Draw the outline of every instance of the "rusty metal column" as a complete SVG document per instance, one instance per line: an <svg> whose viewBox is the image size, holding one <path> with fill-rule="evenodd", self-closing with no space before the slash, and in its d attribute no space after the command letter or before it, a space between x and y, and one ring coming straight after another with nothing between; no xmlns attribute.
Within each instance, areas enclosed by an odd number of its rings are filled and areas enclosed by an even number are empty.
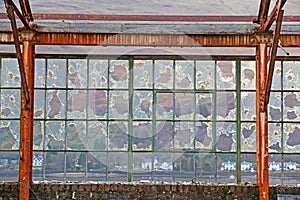
<svg viewBox="0 0 300 200"><path fill-rule="evenodd" d="M24 88L22 88L21 113L21 119L20 142L20 157L19 180L19 200L30 200L30 185L32 182L32 165L33 143L33 122L34 100L34 46L32 42L33 33L31 32L23 32L21 35L23 42L23 49L22 58L24 66L24 69L28 86L29 98L29 102L26 102L24 95Z"/></svg>
<svg viewBox="0 0 300 200"><path fill-rule="evenodd" d="M268 118L267 107L264 102L265 94L265 87L267 79L267 67L268 59L267 50L268 52L267 40L264 40L262 36L259 40L258 44L256 48L256 80L256 140L256 147L257 153L256 151L257 174L257 183L259 187L260 193L260 200L269 200L269 185L268 162Z"/></svg>

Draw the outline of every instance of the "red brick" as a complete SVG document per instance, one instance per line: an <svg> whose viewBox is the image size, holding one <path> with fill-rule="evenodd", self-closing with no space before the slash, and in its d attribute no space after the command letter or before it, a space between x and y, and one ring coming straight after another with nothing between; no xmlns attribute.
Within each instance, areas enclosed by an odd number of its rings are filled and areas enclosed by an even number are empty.
<svg viewBox="0 0 300 200"><path fill-rule="evenodd" d="M112 184L111 187L111 191L114 191L112 192L116 191L117 193L118 189L118 184Z"/></svg>

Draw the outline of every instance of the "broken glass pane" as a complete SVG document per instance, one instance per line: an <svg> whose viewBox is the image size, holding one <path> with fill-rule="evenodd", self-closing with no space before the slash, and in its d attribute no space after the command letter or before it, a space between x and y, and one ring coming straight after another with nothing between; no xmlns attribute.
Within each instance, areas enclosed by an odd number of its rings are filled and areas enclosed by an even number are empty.
<svg viewBox="0 0 300 200"><path fill-rule="evenodd" d="M66 60L64 59L48 59L47 66L47 87L50 88L58 88L60 87L65 88L66 86L66 76L67 78Z"/></svg>
<svg viewBox="0 0 300 200"><path fill-rule="evenodd" d="M21 79L19 71L19 66L16 58L2 58L1 73L1 86L4 87L20 87L21 83Z"/></svg>
<svg viewBox="0 0 300 200"><path fill-rule="evenodd" d="M194 94L192 93L175 93L175 113L176 119L194 120L195 109L195 105Z"/></svg>
<svg viewBox="0 0 300 200"><path fill-rule="evenodd" d="M34 93L34 118L45 118L45 90L35 90Z"/></svg>
<svg viewBox="0 0 300 200"><path fill-rule="evenodd" d="M151 119L152 115L152 107L153 97L152 92L144 91L134 91L133 102L133 115L134 119Z"/></svg>
<svg viewBox="0 0 300 200"><path fill-rule="evenodd" d="M196 89L214 89L215 87L215 61L197 61L196 64Z"/></svg>
<svg viewBox="0 0 300 200"><path fill-rule="evenodd" d="M270 93L269 108L269 120L276 121L277 121L281 120L282 112L281 108L282 104L281 97L281 93L279 92L272 92Z"/></svg>
<svg viewBox="0 0 300 200"><path fill-rule="evenodd" d="M44 130L45 122L43 121L38 120L34 120L33 133L34 134L33 137L33 149L36 150L43 150L44 148Z"/></svg>
<svg viewBox="0 0 300 200"><path fill-rule="evenodd" d="M108 82L108 61L106 60L89 60L89 87L92 88L107 88Z"/></svg>
<svg viewBox="0 0 300 200"><path fill-rule="evenodd" d="M46 68L45 59L35 59L35 87L38 88L45 88L46 84L45 85L46 77L45 79L46 73Z"/></svg>
<svg viewBox="0 0 300 200"><path fill-rule="evenodd" d="M255 120L256 116L256 93L254 92L241 92L241 119L244 120Z"/></svg>
<svg viewBox="0 0 300 200"><path fill-rule="evenodd" d="M283 106L284 114L284 120L293 121L299 121L300 119L300 92L296 92L288 93L284 92L283 95L283 102L284 108Z"/></svg>
<svg viewBox="0 0 300 200"><path fill-rule="evenodd" d="M197 122L195 128L195 147L196 149L207 150L211 150L212 146L212 123L210 122Z"/></svg>
<svg viewBox="0 0 300 200"><path fill-rule="evenodd" d="M97 121L91 121L89 122L88 123L88 136L87 141L88 139L87 148L89 150L106 150L107 148L107 122Z"/></svg>
<svg viewBox="0 0 300 200"><path fill-rule="evenodd" d="M199 120L210 120L212 119L213 103L213 95L208 93L202 93L200 94L196 94L196 119Z"/></svg>
<svg viewBox="0 0 300 200"><path fill-rule="evenodd" d="M107 152L89 152L87 155L87 179L91 181L105 181L107 176L107 166L106 162L107 158Z"/></svg>
<svg viewBox="0 0 300 200"><path fill-rule="evenodd" d="M300 128L298 124L294 124L286 123L283 126L283 143L284 141L283 148L284 146L283 151L286 152L292 152L297 153L295 152L300 152Z"/></svg>
<svg viewBox="0 0 300 200"><path fill-rule="evenodd" d="M194 61L176 61L175 66L175 88L182 89L193 89L194 87Z"/></svg>
<svg viewBox="0 0 300 200"><path fill-rule="evenodd" d="M282 144L282 125L279 123L269 123L268 127L269 137L269 151L272 152L282 152L283 149Z"/></svg>
<svg viewBox="0 0 300 200"><path fill-rule="evenodd" d="M117 91L113 90L115 91L110 91L109 95L109 116L110 118L125 119L128 117L128 92L126 91Z"/></svg>
<svg viewBox="0 0 300 200"><path fill-rule="evenodd" d="M86 127L86 123L82 121L68 121L67 124L66 134L67 134L66 138L67 148L69 150L82 150L86 149L87 133Z"/></svg>
<svg viewBox="0 0 300 200"><path fill-rule="evenodd" d="M68 81L68 87L71 88L86 88L87 86L87 60L85 59L69 59L68 62L68 77L67 75Z"/></svg>
<svg viewBox="0 0 300 200"><path fill-rule="evenodd" d="M109 138L109 150L127 150L128 148L128 126L127 122L120 121L118 122L109 122L108 128L109 128L108 134Z"/></svg>
<svg viewBox="0 0 300 200"><path fill-rule="evenodd" d="M66 110L66 91L62 90L48 90L46 94L46 102L47 114L47 118L53 119L64 118L65 118Z"/></svg>
<svg viewBox="0 0 300 200"><path fill-rule="evenodd" d="M65 153L63 152L45 152L45 180L52 181L64 181L64 177L65 161Z"/></svg>
<svg viewBox="0 0 300 200"><path fill-rule="evenodd" d="M241 88L244 89L249 89L254 90L256 87L256 62L254 61L241 61Z"/></svg>
<svg viewBox="0 0 300 200"><path fill-rule="evenodd" d="M173 123L168 121L157 121L156 132L155 137L156 145L156 149L171 149L172 147L174 134L174 130Z"/></svg>
<svg viewBox="0 0 300 200"><path fill-rule="evenodd" d="M173 61L169 60L156 60L155 63L154 71L155 81L155 88L160 89L173 89L174 78L174 74Z"/></svg>
<svg viewBox="0 0 300 200"><path fill-rule="evenodd" d="M244 152L255 152L256 150L256 124L254 123L241 123L241 151Z"/></svg>
<svg viewBox="0 0 300 200"><path fill-rule="evenodd" d="M151 150L152 148L152 139L153 141L152 134L152 123L150 122L133 122L133 136L132 140L133 144L133 149L136 150Z"/></svg>
<svg viewBox="0 0 300 200"><path fill-rule="evenodd" d="M134 78L133 80L134 84L134 88L147 88L151 89L153 86L153 61L151 60L134 60L134 64L133 68Z"/></svg>
<svg viewBox="0 0 300 200"><path fill-rule="evenodd" d="M2 89L1 91L0 89L1 105L1 117L4 118L19 118L20 116L21 97L21 94L20 89Z"/></svg>
<svg viewBox="0 0 300 200"><path fill-rule="evenodd" d="M281 63L280 61L276 61L275 63L273 76L272 80L272 84L271 89L274 90L280 90L281 88L281 84L282 84L281 80L283 79L281 79L282 73Z"/></svg>
<svg viewBox="0 0 300 200"><path fill-rule="evenodd" d="M193 122L175 122L175 129L174 144L174 148L177 149L186 149L184 150L190 149L194 149L194 129Z"/></svg>
<svg viewBox="0 0 300 200"><path fill-rule="evenodd" d="M110 88L128 88L128 84L129 76L128 71L129 73L128 60L113 60L111 61L110 61L109 80L109 84Z"/></svg>
<svg viewBox="0 0 300 200"><path fill-rule="evenodd" d="M174 94L172 93L158 93L156 97L156 118L159 119L173 119L174 101Z"/></svg>
<svg viewBox="0 0 300 200"><path fill-rule="evenodd" d="M3 120L3 118L0 122L0 150L17 150L19 147L19 139L20 127L20 123L19 121L11 120Z"/></svg>
<svg viewBox="0 0 300 200"><path fill-rule="evenodd" d="M108 109L107 100L107 91L105 90L89 90L88 93L88 103L89 101L88 108L88 116L90 119L97 118L106 118L107 116L107 107Z"/></svg>
<svg viewBox="0 0 300 200"><path fill-rule="evenodd" d="M217 76L216 75L217 87L219 89L235 89L236 87L236 62L234 61L218 61L217 64L216 72Z"/></svg>
<svg viewBox="0 0 300 200"><path fill-rule="evenodd" d="M63 121L47 121L45 125L46 130L45 135L45 141L46 149L53 150L64 150L65 148L65 136L66 138L65 131L66 131L65 122Z"/></svg>
<svg viewBox="0 0 300 200"><path fill-rule="evenodd" d="M236 123L232 122L217 122L216 129L217 136L216 143L216 147L218 151L226 152L227 151L236 151Z"/></svg>
<svg viewBox="0 0 300 200"><path fill-rule="evenodd" d="M86 114L87 104L86 105L87 97L87 92L84 90L69 90L68 93L68 105L67 110L68 118L81 119L82 119L86 118Z"/></svg>
<svg viewBox="0 0 300 200"><path fill-rule="evenodd" d="M72 181L70 182L79 181L83 181L85 177L86 165L86 153L84 152L67 152L66 155L66 181Z"/></svg>
<svg viewBox="0 0 300 200"><path fill-rule="evenodd" d="M285 61L287 62L283 62L283 89L290 90L299 90L300 88L300 71L299 66L300 68L300 62L298 61Z"/></svg>
<svg viewBox="0 0 300 200"><path fill-rule="evenodd" d="M222 119L235 120L236 118L236 93L234 92L217 92L217 103L216 107L217 115L217 119Z"/></svg>

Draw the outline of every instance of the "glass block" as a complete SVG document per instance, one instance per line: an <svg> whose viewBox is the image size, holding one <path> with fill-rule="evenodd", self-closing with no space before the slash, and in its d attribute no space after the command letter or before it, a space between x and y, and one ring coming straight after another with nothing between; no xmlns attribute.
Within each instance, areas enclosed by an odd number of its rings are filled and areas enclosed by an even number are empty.
<svg viewBox="0 0 300 200"><path fill-rule="evenodd" d="M157 121L156 128L156 132L155 136L156 146L155 144L156 149L173 149L173 148L174 128L173 123L168 121Z"/></svg>
<svg viewBox="0 0 300 200"><path fill-rule="evenodd" d="M128 174L127 176L128 168L128 153L126 152L108 152L107 157L107 169L109 172L109 174L107 176L107 181L127 181Z"/></svg>
<svg viewBox="0 0 300 200"><path fill-rule="evenodd" d="M269 184L274 185L281 185L282 183L282 155L278 154L269 154L269 161L268 165L269 169Z"/></svg>
<svg viewBox="0 0 300 200"><path fill-rule="evenodd" d="M109 118L123 119L127 119L128 117L129 104L128 103L128 92L126 91L111 91L109 94Z"/></svg>
<svg viewBox="0 0 300 200"><path fill-rule="evenodd" d="M19 140L20 128L20 123L19 121L11 120L3 120L3 118L0 122L0 150L17 150L19 149L19 145L20 139Z"/></svg>
<svg viewBox="0 0 300 200"><path fill-rule="evenodd" d="M45 126L45 143L46 149L53 150L64 150L65 148L65 139L66 135L65 134L66 130L65 123L64 121L46 121Z"/></svg>
<svg viewBox="0 0 300 200"><path fill-rule="evenodd" d="M67 149L72 150L83 150L87 149L86 146L87 141L87 137L86 122L82 121L68 121L67 124L66 135L67 133L66 139Z"/></svg>
<svg viewBox="0 0 300 200"><path fill-rule="evenodd" d="M218 183L227 183L225 184L231 183L235 183L237 182L236 173L236 165L237 167L236 160L236 154L223 154L219 153L221 154L217 154L217 179Z"/></svg>
<svg viewBox="0 0 300 200"><path fill-rule="evenodd" d="M185 152L187 153L175 153L173 156L173 165L174 177L174 181L179 182L190 182L195 181L196 177L197 161L194 153L189 153Z"/></svg>
<svg viewBox="0 0 300 200"><path fill-rule="evenodd" d="M285 185L289 185L298 186L300 180L299 167L300 162L299 161L299 155L293 154L284 154L283 157L283 184Z"/></svg>
<svg viewBox="0 0 300 200"><path fill-rule="evenodd" d="M133 122L133 128L132 126L133 131L132 136L133 150L151 150L152 148L152 143L153 139L152 135L152 123L150 122Z"/></svg>
<svg viewBox="0 0 300 200"><path fill-rule="evenodd" d="M217 88L220 89L235 89L236 87L236 62L234 61L218 61L217 63L216 72L216 76Z"/></svg>
<svg viewBox="0 0 300 200"><path fill-rule="evenodd" d="M241 151L244 152L256 152L256 124L254 123L241 123Z"/></svg>
<svg viewBox="0 0 300 200"><path fill-rule="evenodd" d="M88 116L90 119L97 118L106 118L107 116L107 112L108 106L107 104L108 100L107 91L105 90L89 90L88 93Z"/></svg>
<svg viewBox="0 0 300 200"><path fill-rule="evenodd" d="M87 149L90 150L106 150L107 148L107 122L97 121L89 121L88 124L87 146Z"/></svg>
<svg viewBox="0 0 300 200"><path fill-rule="evenodd" d="M212 122L197 122L195 125L195 148L201 150L209 151L211 150L213 145L212 136Z"/></svg>
<svg viewBox="0 0 300 200"><path fill-rule="evenodd" d="M270 94L269 107L268 105L269 112L269 116L268 116L270 121L278 121L282 119L282 106L281 93L279 92L271 92Z"/></svg>
<svg viewBox="0 0 300 200"><path fill-rule="evenodd" d="M173 119L174 105L174 94L172 93L157 93L156 98L156 118L159 119Z"/></svg>
<svg viewBox="0 0 300 200"><path fill-rule="evenodd" d="M90 181L106 181L107 179L108 172L107 171L107 152L91 152L87 153L87 175L86 179Z"/></svg>
<svg viewBox="0 0 300 200"><path fill-rule="evenodd" d="M34 93L34 118L37 119L37 118L40 119L45 118L45 99L46 97L45 90L35 90Z"/></svg>
<svg viewBox="0 0 300 200"><path fill-rule="evenodd" d="M1 105L1 117L4 118L20 118L21 98L21 93L20 89L2 89L1 91L0 89L0 93L1 101L0 99Z"/></svg>
<svg viewBox="0 0 300 200"><path fill-rule="evenodd" d="M44 148L44 132L45 122L43 121L38 120L34 120L33 133L34 133L33 138L33 149L36 150L43 150Z"/></svg>
<svg viewBox="0 0 300 200"><path fill-rule="evenodd" d="M107 88L108 84L108 61L106 60L89 60L89 87L92 88Z"/></svg>
<svg viewBox="0 0 300 200"><path fill-rule="evenodd" d="M125 150L125 152L128 148L128 126L127 122L117 121L119 122L109 122L108 128L109 144L109 150Z"/></svg>
<svg viewBox="0 0 300 200"><path fill-rule="evenodd" d="M66 86L67 73L66 64L66 59L48 59L47 66L47 87L50 88L65 88Z"/></svg>
<svg viewBox="0 0 300 200"><path fill-rule="evenodd" d="M175 126L174 144L174 148L177 149L182 149L186 150L190 149L194 149L194 126L193 122L174 122Z"/></svg>
<svg viewBox="0 0 300 200"><path fill-rule="evenodd" d="M299 90L300 88L299 78L300 76L300 71L299 66L300 68L300 62L298 61L284 61L283 64L283 89L286 90Z"/></svg>
<svg viewBox="0 0 300 200"><path fill-rule="evenodd" d="M279 153L283 151L282 140L282 125L279 123L269 123L268 128L269 136L268 140L269 146L269 152L277 152Z"/></svg>
<svg viewBox="0 0 300 200"><path fill-rule="evenodd" d="M255 90L256 88L256 62L254 61L241 61L241 87L242 89L251 90Z"/></svg>
<svg viewBox="0 0 300 200"><path fill-rule="evenodd" d="M194 119L195 111L195 103L194 94L192 93L175 93L175 113L176 119L187 120L192 120Z"/></svg>
<svg viewBox="0 0 300 200"><path fill-rule="evenodd" d="M241 154L241 182L244 183L251 183L256 184L256 154L254 153L252 154Z"/></svg>
<svg viewBox="0 0 300 200"><path fill-rule="evenodd" d="M65 153L63 152L46 152L45 155L45 181L53 181L51 182L60 181L62 182L65 181L65 173L64 168L65 170Z"/></svg>
<svg viewBox="0 0 300 200"><path fill-rule="evenodd" d="M129 73L129 69L128 60L112 60L111 62L110 60L109 80L109 84L110 88L128 88Z"/></svg>
<svg viewBox="0 0 300 200"><path fill-rule="evenodd" d="M195 182L198 182L202 184L211 184L216 183L217 168L217 162L216 155L212 153L198 153L195 158L196 160L196 164L197 168L196 169L196 173Z"/></svg>
<svg viewBox="0 0 300 200"><path fill-rule="evenodd" d="M280 61L276 61L275 63L273 76L272 81L271 91L272 90L279 90L281 89L282 79L281 80L282 72L281 63Z"/></svg>
<svg viewBox="0 0 300 200"><path fill-rule="evenodd" d="M158 169L154 171L153 172L153 181L156 182L169 182L173 181L174 168L176 157L171 153L159 152L161 153L153 153L154 161L157 160L157 163L155 167Z"/></svg>
<svg viewBox="0 0 300 200"><path fill-rule="evenodd" d="M169 60L155 60L154 74L155 80L155 88L160 89L173 89L174 79L174 74L173 61Z"/></svg>
<svg viewBox="0 0 300 200"><path fill-rule="evenodd" d="M298 123L297 124L289 123L285 123L283 126L283 151L287 153L289 152L298 153L300 152L300 127Z"/></svg>
<svg viewBox="0 0 300 200"><path fill-rule="evenodd" d="M236 151L236 123L232 122L217 122L216 127L217 138L216 139L216 147L218 151L224 152L228 151L228 152L232 151Z"/></svg>
<svg viewBox="0 0 300 200"><path fill-rule="evenodd" d="M19 152L1 152L0 157L0 165L2 166L0 172L0 181L9 182L14 181L12 182L17 182L19 178Z"/></svg>
<svg viewBox="0 0 300 200"><path fill-rule="evenodd" d="M133 100L133 118L136 119L151 119L152 117L152 113L153 93L148 91L134 91Z"/></svg>
<svg viewBox="0 0 300 200"><path fill-rule="evenodd" d="M46 104L47 114L47 118L54 119L58 119L65 118L66 114L66 91L62 90L47 90L46 97Z"/></svg>
<svg viewBox="0 0 300 200"><path fill-rule="evenodd" d="M196 64L196 89L214 89L215 87L215 61L197 61Z"/></svg>
<svg viewBox="0 0 300 200"><path fill-rule="evenodd" d="M19 66L16 58L2 58L1 61L2 61L1 70L1 86L4 87L20 87L21 85L21 79L19 71Z"/></svg>
<svg viewBox="0 0 300 200"><path fill-rule="evenodd" d="M296 92L288 93L284 92L283 95L283 106L284 104L283 110L283 114L284 120L289 121L300 121L300 92Z"/></svg>
<svg viewBox="0 0 300 200"><path fill-rule="evenodd" d="M256 118L256 93L254 92L241 92L241 119L244 120L255 120Z"/></svg>
<svg viewBox="0 0 300 200"><path fill-rule="evenodd" d="M236 93L234 92L217 92L216 97L217 95L217 106L216 104L217 119L222 120L222 119L231 120L235 120L236 118Z"/></svg>
<svg viewBox="0 0 300 200"><path fill-rule="evenodd" d="M46 80L46 60L44 59L37 59L36 57L35 62L35 87L38 88L45 88L46 84L45 82Z"/></svg>
<svg viewBox="0 0 300 200"><path fill-rule="evenodd" d="M87 60L85 59L69 59L68 62L68 77L67 75L68 81L68 87L71 88L86 88L87 86Z"/></svg>
<svg viewBox="0 0 300 200"><path fill-rule="evenodd" d="M183 60L185 61L176 61L175 64L175 88L180 89L193 89L194 87L194 61L187 61Z"/></svg>
<svg viewBox="0 0 300 200"><path fill-rule="evenodd" d="M68 93L68 102L67 113L68 118L77 119L82 119L86 118L87 102L87 92L84 90L69 90Z"/></svg>
<svg viewBox="0 0 300 200"><path fill-rule="evenodd" d="M152 181L152 175L153 171L157 171L158 169L158 163L159 165L157 158L154 158L152 154L152 152L134 152L133 155L133 167L134 165L133 172L133 181L148 182Z"/></svg>
<svg viewBox="0 0 300 200"><path fill-rule="evenodd" d="M134 60L133 73L134 74L133 85L135 89L144 89L146 88L151 89L153 86L153 61L151 60Z"/></svg>
<svg viewBox="0 0 300 200"><path fill-rule="evenodd" d="M66 155L66 181L75 182L81 182L85 180L86 172L86 164L87 166L86 153L84 152L67 152Z"/></svg>
<svg viewBox="0 0 300 200"><path fill-rule="evenodd" d="M210 120L212 119L213 105L213 95L209 93L205 94L206 93L199 93L201 94L196 94L196 119L199 120Z"/></svg>

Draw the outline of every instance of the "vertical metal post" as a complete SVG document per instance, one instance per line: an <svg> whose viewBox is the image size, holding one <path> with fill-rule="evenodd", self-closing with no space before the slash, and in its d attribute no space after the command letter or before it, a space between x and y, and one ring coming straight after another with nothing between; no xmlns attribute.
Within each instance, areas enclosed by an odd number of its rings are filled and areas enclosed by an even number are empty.
<svg viewBox="0 0 300 200"><path fill-rule="evenodd" d="M257 153L256 151L257 173L257 183L259 187L260 193L260 200L269 200L269 186L268 163L268 122L267 105L264 103L265 87L267 79L267 69L268 57L267 53L268 47L266 41L262 41L260 40L257 46L256 53L257 61L256 59L257 64L256 68L256 110L256 145Z"/></svg>
<svg viewBox="0 0 300 200"><path fill-rule="evenodd" d="M21 125L20 134L20 157L19 180L19 200L30 200L30 185L32 182L32 165L33 143L33 125L34 87L34 46L31 40L26 40L26 38L23 42L23 51L22 58L24 65L25 76L28 84L29 101L26 101L25 96L25 91L23 85L22 86L21 111L21 117L20 121ZM24 34L32 34L31 32Z"/></svg>

